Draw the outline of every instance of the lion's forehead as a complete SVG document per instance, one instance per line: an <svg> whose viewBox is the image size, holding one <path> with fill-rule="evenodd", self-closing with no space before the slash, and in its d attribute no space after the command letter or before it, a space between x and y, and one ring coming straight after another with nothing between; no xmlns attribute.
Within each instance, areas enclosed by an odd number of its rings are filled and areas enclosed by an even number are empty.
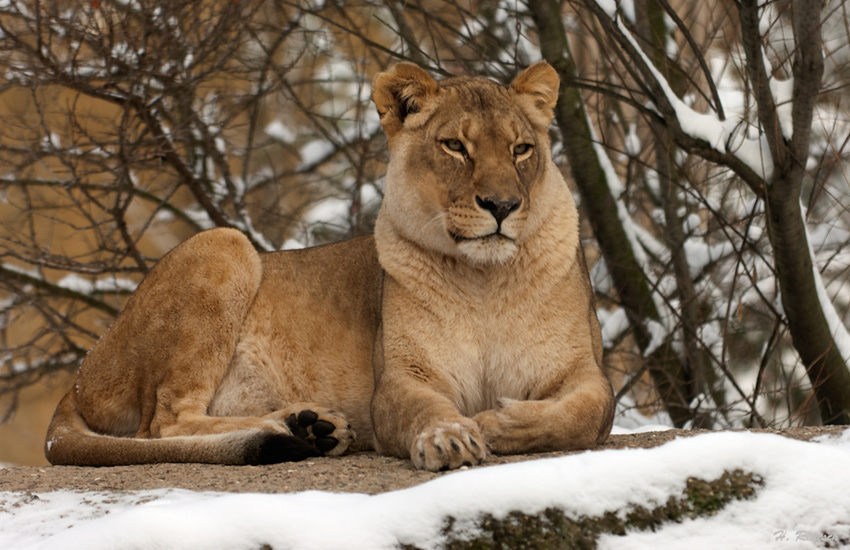
<svg viewBox="0 0 850 550"><path fill-rule="evenodd" d="M533 127L527 117L510 92L497 84L470 79L445 87L433 120L437 132L445 133L440 138L462 137L474 140L485 138L491 140L500 138L509 142L533 136Z"/></svg>
<svg viewBox="0 0 850 550"><path fill-rule="evenodd" d="M471 106L476 106L487 108L492 105L500 105L510 101L511 95L508 89L493 81L479 78L457 77L440 82L441 90L456 99L466 102Z"/></svg>

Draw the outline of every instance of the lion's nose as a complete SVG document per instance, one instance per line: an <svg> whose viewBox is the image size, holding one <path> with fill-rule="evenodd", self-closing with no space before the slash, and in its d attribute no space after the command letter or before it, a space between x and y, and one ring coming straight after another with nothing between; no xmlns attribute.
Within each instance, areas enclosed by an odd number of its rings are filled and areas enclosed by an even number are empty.
<svg viewBox="0 0 850 550"><path fill-rule="evenodd" d="M520 197L511 196L506 198L496 197L483 197L476 196L476 204L481 208L490 212L497 222L499 226L509 215L520 207L522 201Z"/></svg>

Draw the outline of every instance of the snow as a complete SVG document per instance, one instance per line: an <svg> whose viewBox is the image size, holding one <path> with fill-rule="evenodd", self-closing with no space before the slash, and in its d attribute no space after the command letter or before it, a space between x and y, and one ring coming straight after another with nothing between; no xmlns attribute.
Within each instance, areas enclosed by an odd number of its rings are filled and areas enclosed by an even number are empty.
<svg viewBox="0 0 850 550"><path fill-rule="evenodd" d="M452 536L475 536L475 520L485 513L503 519L511 510L533 514L551 507L561 508L569 518L593 517L639 505L651 507L666 503L669 496L680 496L690 476L710 481L735 468L756 474L765 482L753 499L732 502L716 515L665 525L654 532L631 532L625 537L607 535L598 540L602 549L709 548L812 548L850 536L850 477L844 475L850 454L850 430L840 437L817 442L802 442L764 434L721 432L679 439L654 449L608 450L455 472L413 488L375 495L310 492L272 495L206 493L181 490L161 490L121 493L0 493L0 549L203 548L208 550L271 547L277 549L389 549L405 544L437 549L446 539L446 519L453 516Z"/></svg>
<svg viewBox="0 0 850 550"><path fill-rule="evenodd" d="M296 169L302 169L318 163L333 153L335 146L332 142L322 139L316 139L308 143L300 149L301 161Z"/></svg>
<svg viewBox="0 0 850 550"><path fill-rule="evenodd" d="M633 157L638 157L642 150L642 145L639 137L637 134L637 123L630 123L628 132L625 137L624 142L624 147L627 154Z"/></svg>
<svg viewBox="0 0 850 550"><path fill-rule="evenodd" d="M619 308L612 311L601 309L597 309L597 316L600 323L603 343L603 345L606 349L610 349L621 335L627 331L630 325L624 308Z"/></svg>
<svg viewBox="0 0 850 550"><path fill-rule="evenodd" d="M628 394L624 394L617 400L616 411L616 423L612 430L612 434L624 434L657 431L664 431L672 429L673 423L669 416L665 411L661 410L656 411L652 416L645 415L639 408L632 397ZM626 385L631 385L631 380L626 380Z"/></svg>
<svg viewBox="0 0 850 550"><path fill-rule="evenodd" d="M606 12L609 17L616 18L617 4L615 0L597 0L596 3Z"/></svg>
<svg viewBox="0 0 850 550"><path fill-rule="evenodd" d="M280 120L275 120L267 125L264 130L266 134L275 139L284 143L294 143L297 137L296 133L290 127Z"/></svg>
<svg viewBox="0 0 850 550"><path fill-rule="evenodd" d="M777 118L780 124L780 128L785 139L790 141L793 135L793 121L792 117L793 95L793 78L782 80L775 78L771 78L769 84L770 89L775 101Z"/></svg>
<svg viewBox="0 0 850 550"><path fill-rule="evenodd" d="M335 197L328 197L316 203L301 219L306 225L318 224L343 225L350 213L351 205L349 200Z"/></svg>
<svg viewBox="0 0 850 550"><path fill-rule="evenodd" d="M136 289L137 283L129 279L111 276L95 280L93 283L89 278L85 278L77 274L68 274L57 282L57 286L83 294L91 294L95 292L118 292L122 291L130 293Z"/></svg>

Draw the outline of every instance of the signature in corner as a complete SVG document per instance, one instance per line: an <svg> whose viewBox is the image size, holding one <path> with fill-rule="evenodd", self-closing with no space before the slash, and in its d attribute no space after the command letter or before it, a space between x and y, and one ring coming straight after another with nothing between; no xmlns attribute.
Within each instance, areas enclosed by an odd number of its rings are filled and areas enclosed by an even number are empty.
<svg viewBox="0 0 850 550"><path fill-rule="evenodd" d="M802 530L798 530L791 533L785 530L778 530L773 533L775 541L782 542L810 542L814 543L825 542L833 542L837 543L840 539L835 535L827 533L822 533L817 536L810 535L808 531Z"/></svg>

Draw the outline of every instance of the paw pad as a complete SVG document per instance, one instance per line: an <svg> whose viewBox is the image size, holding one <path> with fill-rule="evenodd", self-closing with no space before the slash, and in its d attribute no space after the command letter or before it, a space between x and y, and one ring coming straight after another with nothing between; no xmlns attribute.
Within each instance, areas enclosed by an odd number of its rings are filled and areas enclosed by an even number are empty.
<svg viewBox="0 0 850 550"><path fill-rule="evenodd" d="M319 420L319 416L316 412L309 410L304 410L297 414L292 414L286 419L285 423L293 435L305 440L314 445L321 453L326 453L334 449L338 444L340 440L330 435L335 431L336 427L330 422L323 420Z"/></svg>

